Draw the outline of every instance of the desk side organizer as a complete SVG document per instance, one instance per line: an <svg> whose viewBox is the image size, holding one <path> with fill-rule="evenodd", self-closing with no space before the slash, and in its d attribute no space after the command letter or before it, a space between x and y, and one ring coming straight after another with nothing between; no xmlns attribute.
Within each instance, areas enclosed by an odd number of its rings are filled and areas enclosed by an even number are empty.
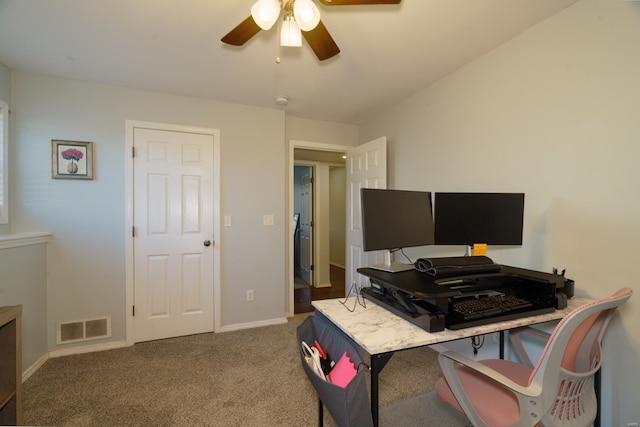
<svg viewBox="0 0 640 427"><path fill-rule="evenodd" d="M326 406L337 425L341 427L373 427L371 408L368 397L365 373L365 365L361 364L362 360L362 351L356 346L340 331L327 320L317 315L311 315L297 328L298 348L301 342L313 343L316 339L331 357L339 357L346 352L350 359L359 370L353 379L344 387L333 384L320 377L308 364L302 351L300 351L301 363L316 391L320 400L319 409L319 426L323 424L323 404Z"/></svg>

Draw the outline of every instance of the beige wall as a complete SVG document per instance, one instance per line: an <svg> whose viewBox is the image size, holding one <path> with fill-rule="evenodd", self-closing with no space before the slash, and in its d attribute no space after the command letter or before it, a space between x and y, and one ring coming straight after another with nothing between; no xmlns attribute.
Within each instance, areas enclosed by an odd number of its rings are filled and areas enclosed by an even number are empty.
<svg viewBox="0 0 640 427"><path fill-rule="evenodd" d="M0 244L6 247L0 248L0 306L22 305L22 353L23 371L27 370L33 365L38 363L48 350L47 343L47 318L46 314L47 296L46 282L47 244L42 243L13 247L6 241L0 240Z"/></svg>
<svg viewBox="0 0 640 427"><path fill-rule="evenodd" d="M10 87L12 114L12 231L52 231L47 274L47 330L50 348L54 347L56 322L111 314L114 340L124 339L124 212L124 120L129 119L216 128L221 130L222 182L222 213L233 214L235 227L223 229L223 324L232 325L281 318L285 312L285 216L286 142L292 139L352 146L385 134L389 140L389 187L438 191L522 191L526 193L525 243L521 249L489 248L489 254L497 261L536 269L565 268L582 293L595 297L606 295L626 284L640 291L635 282L635 245L640 239L640 204L637 187L640 177L635 163L640 156L640 86L636 77L640 74L640 2L583 0L358 128L288 116L283 111L110 87L14 71ZM635 403L640 380L640 333L635 327L640 321L636 294L615 319L605 341L603 425L617 426L640 420L640 409ZM50 180L50 141L53 137L95 141L96 181L85 182ZM274 212L277 225L266 233L254 216ZM248 308L243 298L248 283L256 290L256 302ZM8 92L7 68L0 66L0 91ZM429 253L459 253L459 247L425 249ZM247 259L260 262L253 269L246 268Z"/></svg>
<svg viewBox="0 0 640 427"><path fill-rule="evenodd" d="M287 141L293 140L334 145L355 146L358 144L358 127L354 125L344 124L310 119L293 116L286 116L286 137Z"/></svg>
<svg viewBox="0 0 640 427"><path fill-rule="evenodd" d="M1 99L8 103L10 102L10 69L4 64L0 61L0 99Z"/></svg>
<svg viewBox="0 0 640 427"><path fill-rule="evenodd" d="M636 165L640 156L640 48L640 2L583 0L424 90L361 127L361 142L385 134L389 139L389 187L438 191L517 191L526 193L524 243L520 249L490 248L488 254L498 262L549 271L554 267L565 268L581 293L593 297L605 297L624 285L634 288L637 294L620 311L605 338L603 377L603 426L623 426L640 420L637 398L640 382L640 302L640 287L637 283L636 247L640 237L640 168ZM434 247L419 250L424 254L461 254L462 247Z"/></svg>
<svg viewBox="0 0 640 427"><path fill-rule="evenodd" d="M100 316L111 316L113 341L125 340L125 229L125 119L221 129L221 216L228 214L234 218L233 227L222 227L222 326L238 327L280 321L286 316L285 231L289 219L285 218L287 157L285 132L293 138L353 145L357 144L357 127L292 117L286 125L284 111L106 86L15 71L9 80L9 70L0 88L10 85L13 100L11 165L12 195L12 232L52 232L46 276L46 327L44 333L48 338L48 350L61 348L55 344L56 323ZM50 139L94 141L95 181L51 180ZM262 214L275 214L275 227L262 227ZM244 298L248 288L255 290L255 301L249 306ZM3 281L12 279L3 269ZM4 260L7 252L0 251L0 261Z"/></svg>
<svg viewBox="0 0 640 427"><path fill-rule="evenodd" d="M0 99L9 104L9 108L11 108L10 91L10 69L0 62ZM9 224L0 224L0 234L4 234L9 233L11 229Z"/></svg>
<svg viewBox="0 0 640 427"><path fill-rule="evenodd" d="M330 179L330 192L331 196L329 209L330 225L330 263L339 266L346 266L346 175L346 171L345 167L335 167L330 169L329 175Z"/></svg>

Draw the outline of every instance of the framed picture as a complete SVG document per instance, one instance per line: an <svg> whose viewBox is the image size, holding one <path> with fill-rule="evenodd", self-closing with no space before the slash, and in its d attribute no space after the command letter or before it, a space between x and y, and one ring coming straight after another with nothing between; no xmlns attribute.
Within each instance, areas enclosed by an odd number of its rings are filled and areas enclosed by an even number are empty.
<svg viewBox="0 0 640 427"><path fill-rule="evenodd" d="M69 141L61 140L52 140L52 178L57 179L78 179L93 180L93 151L92 142Z"/></svg>

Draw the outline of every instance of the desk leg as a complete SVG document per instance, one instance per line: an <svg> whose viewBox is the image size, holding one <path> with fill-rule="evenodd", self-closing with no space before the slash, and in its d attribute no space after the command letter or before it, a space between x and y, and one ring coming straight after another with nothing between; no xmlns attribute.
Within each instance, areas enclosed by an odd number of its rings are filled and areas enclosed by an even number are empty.
<svg viewBox="0 0 640 427"><path fill-rule="evenodd" d="M505 351L505 333L502 329L499 333L499 359L504 359Z"/></svg>
<svg viewBox="0 0 640 427"><path fill-rule="evenodd" d="M601 394L601 369L595 373L594 378L594 386L596 397L597 406L597 410L596 417L593 424L593 427L600 427L601 423L600 421L601 407L601 400L600 402Z"/></svg>
<svg viewBox="0 0 640 427"><path fill-rule="evenodd" d="M371 408L374 427L378 427L379 423L379 391L378 376L392 356L394 352L390 352L371 356Z"/></svg>

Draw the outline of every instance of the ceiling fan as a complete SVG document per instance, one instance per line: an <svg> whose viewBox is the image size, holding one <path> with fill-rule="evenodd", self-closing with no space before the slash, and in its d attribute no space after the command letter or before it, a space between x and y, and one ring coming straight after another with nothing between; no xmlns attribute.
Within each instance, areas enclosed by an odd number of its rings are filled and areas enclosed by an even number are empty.
<svg viewBox="0 0 640 427"><path fill-rule="evenodd" d="M320 12L312 0L259 0L251 7L251 15L233 29L220 40L224 43L237 46L242 46L262 29L269 30L275 23L283 12L283 21L280 36L280 45L285 46L301 46L302 36L307 41L319 60L326 60L338 54L340 50L320 18ZM361 5L388 4L399 4L401 0L318 0L326 6Z"/></svg>

